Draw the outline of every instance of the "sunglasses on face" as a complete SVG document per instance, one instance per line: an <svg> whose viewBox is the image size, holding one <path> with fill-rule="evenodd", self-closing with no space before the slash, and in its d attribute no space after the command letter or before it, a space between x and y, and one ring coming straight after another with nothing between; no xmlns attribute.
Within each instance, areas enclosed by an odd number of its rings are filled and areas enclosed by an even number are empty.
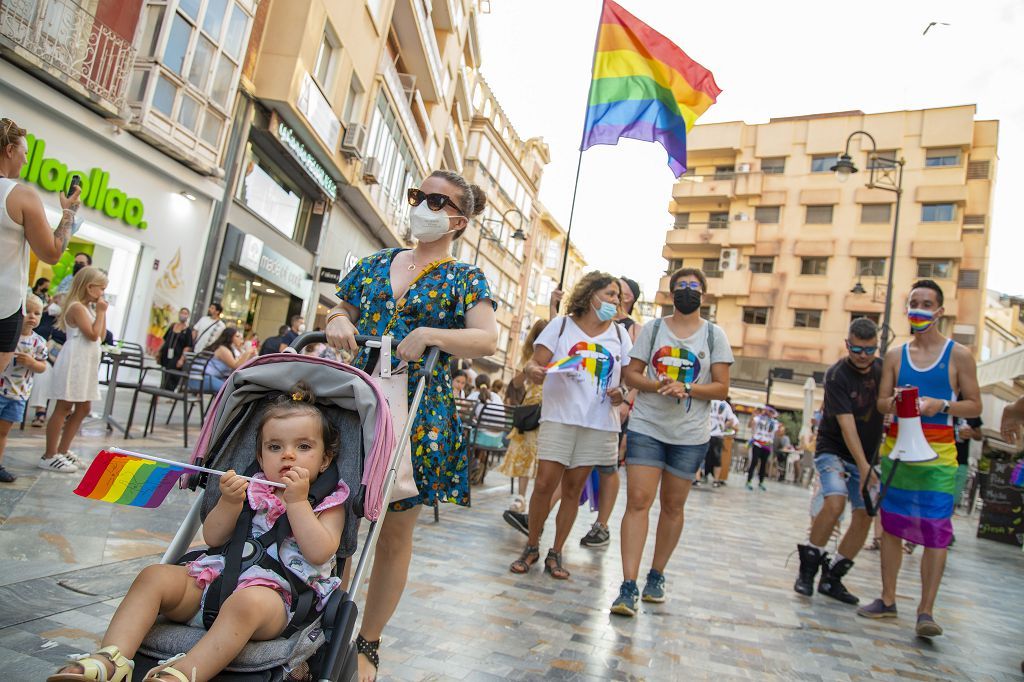
<svg viewBox="0 0 1024 682"><path fill-rule="evenodd" d="M440 193L434 193L428 194L417 188L410 188L408 191L408 201L411 206L415 207L426 201L428 207L433 211L441 211L446 205L452 207L459 215L464 217L464 214L457 204L448 196Z"/></svg>
<svg viewBox="0 0 1024 682"><path fill-rule="evenodd" d="M677 283L676 288L677 290L686 289L690 289L699 290L701 287L700 283L695 281L682 281Z"/></svg>
<svg viewBox="0 0 1024 682"><path fill-rule="evenodd" d="M869 346L851 345L847 340L846 345L849 351L854 354L859 354L874 355L878 349L878 345Z"/></svg>

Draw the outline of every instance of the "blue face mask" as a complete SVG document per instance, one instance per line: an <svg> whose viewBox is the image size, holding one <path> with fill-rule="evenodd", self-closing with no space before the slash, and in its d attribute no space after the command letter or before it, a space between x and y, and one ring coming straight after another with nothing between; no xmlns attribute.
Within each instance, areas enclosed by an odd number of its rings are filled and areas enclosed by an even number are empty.
<svg viewBox="0 0 1024 682"><path fill-rule="evenodd" d="M618 313L618 309L616 305L610 302L602 301L598 307L593 309L601 322L613 320Z"/></svg>

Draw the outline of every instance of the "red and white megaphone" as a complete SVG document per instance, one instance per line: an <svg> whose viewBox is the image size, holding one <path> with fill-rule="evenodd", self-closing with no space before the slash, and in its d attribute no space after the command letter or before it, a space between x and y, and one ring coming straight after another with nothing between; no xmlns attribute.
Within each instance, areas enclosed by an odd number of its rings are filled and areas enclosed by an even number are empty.
<svg viewBox="0 0 1024 682"><path fill-rule="evenodd" d="M897 426L897 439L894 447L889 455L891 459L906 462L924 462L936 459L938 455L928 442L923 432L918 404L919 392L918 388L914 386L897 387L895 392L898 421Z"/></svg>

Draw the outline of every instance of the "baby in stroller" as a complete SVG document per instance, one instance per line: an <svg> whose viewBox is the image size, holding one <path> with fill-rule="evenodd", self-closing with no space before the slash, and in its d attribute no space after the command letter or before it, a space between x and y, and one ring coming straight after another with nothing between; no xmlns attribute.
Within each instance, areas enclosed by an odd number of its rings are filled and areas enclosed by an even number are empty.
<svg viewBox="0 0 1024 682"><path fill-rule="evenodd" d="M309 488L330 465L339 450L340 432L316 404L309 386L300 382L290 394L278 394L267 403L259 419L256 458L262 471L253 477L284 485L284 489L245 479L228 470L219 483L220 498L202 525L204 540L213 548L183 565L150 565L140 573L114 614L98 652L78 657L46 682L96 681L130 682L134 664L131 659L159 615L176 622L205 626L208 631L193 649L164 661L146 674L144 680L190 682L211 679L235 658L250 640L271 640L322 608L341 581L335 574L336 558L344 526L349 487L342 481L313 507ZM217 551L240 539L261 557L242 566L231 593L215 611L205 603L223 581L217 581L226 568L224 555ZM295 601L305 602L307 613L300 613Z"/></svg>

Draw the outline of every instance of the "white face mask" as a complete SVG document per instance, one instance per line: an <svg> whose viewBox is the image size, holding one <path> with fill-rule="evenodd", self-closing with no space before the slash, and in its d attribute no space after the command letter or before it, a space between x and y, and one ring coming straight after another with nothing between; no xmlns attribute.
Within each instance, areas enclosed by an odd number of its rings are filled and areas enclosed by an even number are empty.
<svg viewBox="0 0 1024 682"><path fill-rule="evenodd" d="M306 325L304 324L300 324L298 328L298 332L300 333L304 333L306 330Z"/></svg>
<svg viewBox="0 0 1024 682"><path fill-rule="evenodd" d="M425 201L414 207L410 213L410 223L412 234L418 241L428 243L436 241L455 230L450 229L449 219L461 218L461 216L450 216L443 210L435 212L430 209Z"/></svg>

